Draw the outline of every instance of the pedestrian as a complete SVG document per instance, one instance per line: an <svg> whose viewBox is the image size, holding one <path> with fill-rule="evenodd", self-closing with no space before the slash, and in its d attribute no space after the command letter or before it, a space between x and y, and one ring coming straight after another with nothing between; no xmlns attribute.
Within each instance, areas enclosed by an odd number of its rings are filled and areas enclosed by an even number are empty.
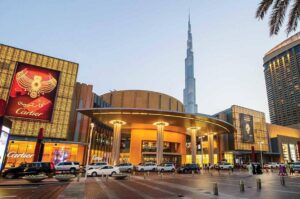
<svg viewBox="0 0 300 199"><path fill-rule="evenodd" d="M279 165L279 176L283 176L283 166L281 165Z"/></svg>
<svg viewBox="0 0 300 199"><path fill-rule="evenodd" d="M250 176L254 175L253 174L253 167L251 163L250 163L247 165L249 177Z"/></svg>
<svg viewBox="0 0 300 199"><path fill-rule="evenodd" d="M291 164L290 167L290 175L294 175L294 171L293 164Z"/></svg>
<svg viewBox="0 0 300 199"><path fill-rule="evenodd" d="M256 165L254 164L252 164L252 167L253 175L257 174L256 173Z"/></svg>

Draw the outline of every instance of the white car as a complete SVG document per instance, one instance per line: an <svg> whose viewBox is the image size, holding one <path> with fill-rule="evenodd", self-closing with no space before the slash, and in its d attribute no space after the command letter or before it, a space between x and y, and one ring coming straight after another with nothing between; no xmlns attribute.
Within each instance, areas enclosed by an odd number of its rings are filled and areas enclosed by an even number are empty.
<svg viewBox="0 0 300 199"><path fill-rule="evenodd" d="M231 169L235 167L231 164L229 163L228 163L222 163L218 165L219 169Z"/></svg>
<svg viewBox="0 0 300 199"><path fill-rule="evenodd" d="M70 171L72 173L76 173L74 172L79 171L80 167L80 164L77 162L61 162L55 165L55 170L60 171Z"/></svg>
<svg viewBox="0 0 300 199"><path fill-rule="evenodd" d="M119 168L117 167L115 167L108 165L105 166L100 169L100 168L93 169L89 169L87 172L87 175L90 176L97 177L95 176L105 175L109 175L111 176L115 174L119 174L120 172Z"/></svg>
<svg viewBox="0 0 300 199"><path fill-rule="evenodd" d="M264 168L273 169L279 168L280 164L275 162L271 162L269 163L264 165Z"/></svg>
<svg viewBox="0 0 300 199"><path fill-rule="evenodd" d="M163 164L162 164L158 166L157 167L157 171L164 172L165 171L169 171L174 172L175 171L175 167L174 164L170 163L165 163Z"/></svg>
<svg viewBox="0 0 300 199"><path fill-rule="evenodd" d="M93 163L87 166L88 169L94 169L101 168L108 165L108 163L104 162L96 162L98 163Z"/></svg>
<svg viewBox="0 0 300 199"><path fill-rule="evenodd" d="M130 173L133 169L133 165L130 163L122 163L115 166L118 167L121 173L122 172L129 172Z"/></svg>
<svg viewBox="0 0 300 199"><path fill-rule="evenodd" d="M156 171L157 167L158 166L154 163L146 163L142 164L142 163L136 166L136 171L142 171L140 172L147 171Z"/></svg>

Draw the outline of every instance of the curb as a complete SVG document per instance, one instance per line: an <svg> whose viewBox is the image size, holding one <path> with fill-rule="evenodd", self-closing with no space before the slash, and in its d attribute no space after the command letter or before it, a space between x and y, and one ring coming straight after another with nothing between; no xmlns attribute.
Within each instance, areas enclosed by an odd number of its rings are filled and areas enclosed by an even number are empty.
<svg viewBox="0 0 300 199"><path fill-rule="evenodd" d="M12 184L0 184L0 187L4 187L19 186L39 186L46 185L61 184L70 184L70 182L51 182L47 183L48 182L44 183L28 183Z"/></svg>

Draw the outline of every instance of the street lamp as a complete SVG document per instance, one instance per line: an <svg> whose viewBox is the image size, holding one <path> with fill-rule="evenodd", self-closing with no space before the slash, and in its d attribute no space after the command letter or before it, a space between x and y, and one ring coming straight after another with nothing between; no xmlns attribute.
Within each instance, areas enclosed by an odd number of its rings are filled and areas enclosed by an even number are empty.
<svg viewBox="0 0 300 199"><path fill-rule="evenodd" d="M260 145L261 160L261 167L263 167L263 161L262 148L262 144L265 144L263 143L265 142L261 141L257 143Z"/></svg>
<svg viewBox="0 0 300 199"><path fill-rule="evenodd" d="M87 178L87 176L88 167L90 152L92 138L92 135L94 127L94 123L92 123L91 122L90 127L89 142L87 156L86 164L85 171L86 169L85 176L85 182Z"/></svg>

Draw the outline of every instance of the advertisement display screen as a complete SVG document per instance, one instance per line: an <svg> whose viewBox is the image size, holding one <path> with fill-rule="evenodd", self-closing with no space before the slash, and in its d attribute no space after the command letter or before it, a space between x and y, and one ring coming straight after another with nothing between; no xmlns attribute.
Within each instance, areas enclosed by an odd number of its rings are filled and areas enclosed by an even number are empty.
<svg viewBox="0 0 300 199"><path fill-rule="evenodd" d="M254 139L253 124L253 116L241 113L240 114L240 125L242 137L242 142L247 143L254 143Z"/></svg>
<svg viewBox="0 0 300 199"><path fill-rule="evenodd" d="M5 153L7 146L9 135L9 133L10 129L4 126L3 126L0 133L1 133L0 138L0 171L2 170L5 157Z"/></svg>
<svg viewBox="0 0 300 199"><path fill-rule="evenodd" d="M8 116L22 118L42 120L51 121L54 104L56 96L57 88L60 72L55 70L47 69L23 63L18 63L16 69L13 79L10 91L8 103L6 109L6 113Z"/></svg>

